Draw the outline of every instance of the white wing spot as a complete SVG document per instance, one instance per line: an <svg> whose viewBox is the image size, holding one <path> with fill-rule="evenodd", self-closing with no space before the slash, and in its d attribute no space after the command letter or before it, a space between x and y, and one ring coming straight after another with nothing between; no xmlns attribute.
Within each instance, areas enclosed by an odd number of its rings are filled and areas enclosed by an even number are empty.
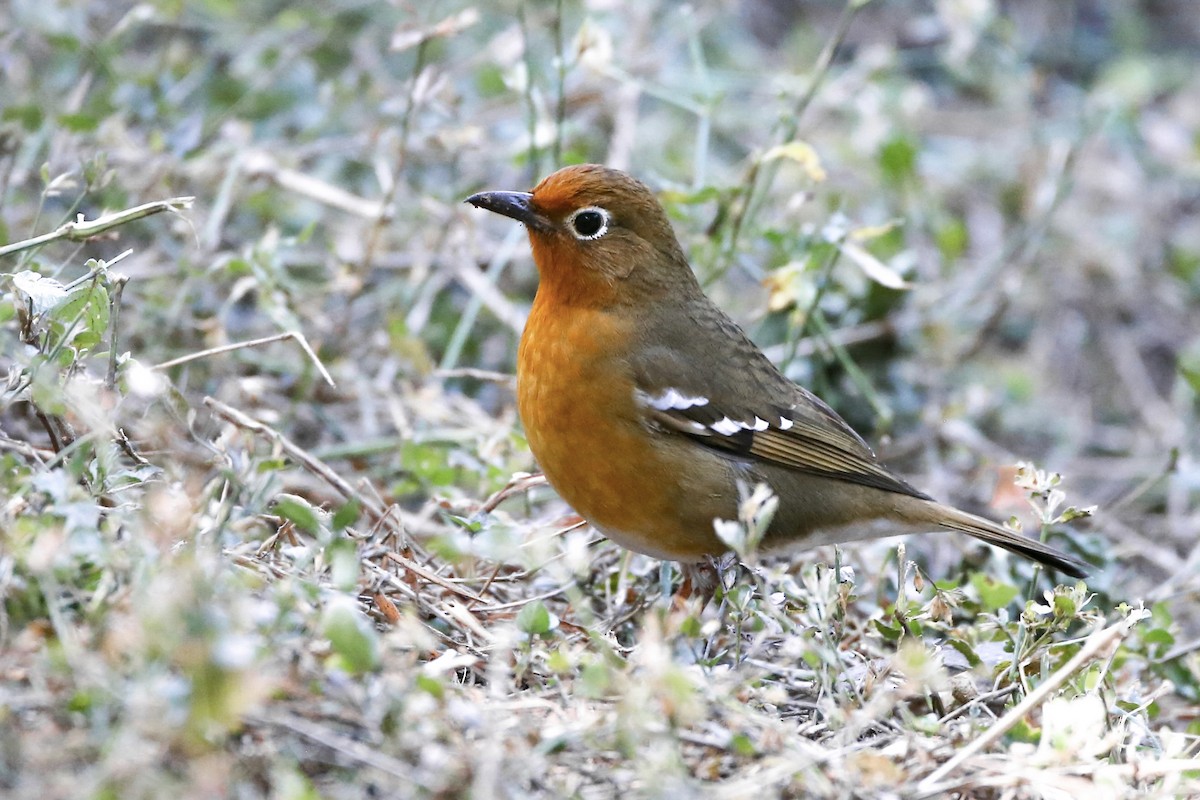
<svg viewBox="0 0 1200 800"><path fill-rule="evenodd" d="M677 410L682 411L694 407L699 407L707 405L709 401L707 397L686 395L673 388L670 388L656 396L647 398L646 402L655 409L661 411Z"/></svg>
<svg viewBox="0 0 1200 800"><path fill-rule="evenodd" d="M765 420L755 415L753 426L748 426L755 431L764 431L768 429L769 423Z"/></svg>
<svg viewBox="0 0 1200 800"><path fill-rule="evenodd" d="M734 421L727 417L723 417L722 419L710 425L711 429L717 433L722 435L731 436L737 433L745 427L743 424Z"/></svg>
<svg viewBox="0 0 1200 800"><path fill-rule="evenodd" d="M791 419L785 417L781 417L780 421L779 428L784 431L788 430L793 427L794 423Z"/></svg>

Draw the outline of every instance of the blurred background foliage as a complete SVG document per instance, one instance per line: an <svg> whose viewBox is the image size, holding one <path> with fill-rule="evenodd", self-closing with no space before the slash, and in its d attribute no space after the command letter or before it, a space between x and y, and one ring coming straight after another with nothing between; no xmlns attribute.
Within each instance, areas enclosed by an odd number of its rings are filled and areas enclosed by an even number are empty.
<svg viewBox="0 0 1200 800"><path fill-rule="evenodd" d="M315 587L370 594L377 546L392 546L376 520L349 549L336 542L359 521L342 497L275 444L243 438L202 403L208 395L270 425L380 503L399 503L406 531L473 580L498 565L564 558L570 572L616 586L618 553L578 532L545 543L547 529L566 512L545 491L484 518L474 512L516 472L534 468L514 415L511 381L517 338L537 282L520 229L464 207L461 199L480 188L526 188L562 164L596 160L631 171L659 191L704 284L793 378L820 393L930 493L1002 518L1028 509L1010 466L1025 459L1065 474L1071 500L1101 509L1067 544L1106 566L1093 581L1105 601L1156 604L1159 655L1198 635L1200 323L1200 18L1187 0L896 0L847 6L828 0L501 2L91 2L12 0L0 8L0 246L157 199L194 196L190 210L137 220L86 242L60 240L0 257L0 270L98 287L31 319L31 278L4 277L0 362L10 379L0 404L4 679L21 698L52 696L59 731L102 707L182 785L203 788L205 758L255 772L211 743L260 715L264 697L304 693L274 672L286 661L327 674L315 637L331 643L346 674L380 669L374 634ZM931 576L959 574L961 544L931 537L911 546ZM330 387L294 340L188 358L211 348L292 331L303 334L337 384ZM435 793L464 775L421 751L419 785ZM409 622L396 663L415 667L439 648ZM304 788L312 766L268 759L269 784ZM38 765L30 745L10 745L25 758L0 757L0 786ZM390 691L446 698L414 673L380 677ZM88 784L103 795L135 769L112 760ZM854 548L865 565L894 561L894 542ZM1196 700L1194 670L1165 663L1182 697ZM280 545L280 525L301 537L267 570L261 553ZM532 612L515 624L540 635L559 621ZM515 598L552 589L535 570ZM636 558L633 576L654 588L653 564ZM50 674L66 684L71 710L60 709ZM162 792L161 774L130 794ZM433 623L452 640L456 616ZM394 752L421 746L414 732Z"/></svg>

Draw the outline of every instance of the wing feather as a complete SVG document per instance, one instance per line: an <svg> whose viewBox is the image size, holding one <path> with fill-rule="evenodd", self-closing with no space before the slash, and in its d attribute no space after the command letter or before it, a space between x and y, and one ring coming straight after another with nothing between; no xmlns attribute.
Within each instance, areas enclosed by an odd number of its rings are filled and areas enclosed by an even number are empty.
<svg viewBox="0 0 1200 800"><path fill-rule="evenodd" d="M925 499L929 498L884 468L867 443L832 409L812 393L788 380L758 349L732 320L698 292L685 309L695 327L670 326L668 315L644 317L643 340L657 343L629 353L629 363L635 387L635 400L646 424L693 439L698 443L741 459L819 475Z"/></svg>
<svg viewBox="0 0 1200 800"><path fill-rule="evenodd" d="M743 458L922 498L927 496L890 472L856 433L827 407L806 419L802 409L760 409L756 411L741 409L726 409L709 397L705 403L675 408L664 402L665 393L652 395L639 391L639 403L648 421L660 428L687 436L706 446ZM680 396L693 398L698 395L670 389Z"/></svg>

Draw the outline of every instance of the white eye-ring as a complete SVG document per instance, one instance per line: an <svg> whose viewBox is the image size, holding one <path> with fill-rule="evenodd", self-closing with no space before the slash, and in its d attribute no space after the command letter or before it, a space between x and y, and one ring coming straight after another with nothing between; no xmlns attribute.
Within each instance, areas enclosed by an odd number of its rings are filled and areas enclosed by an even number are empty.
<svg viewBox="0 0 1200 800"><path fill-rule="evenodd" d="M605 209L595 206L589 206L575 211L567 218L567 224L570 231L578 240L595 240L605 235L608 231L610 220L610 215Z"/></svg>

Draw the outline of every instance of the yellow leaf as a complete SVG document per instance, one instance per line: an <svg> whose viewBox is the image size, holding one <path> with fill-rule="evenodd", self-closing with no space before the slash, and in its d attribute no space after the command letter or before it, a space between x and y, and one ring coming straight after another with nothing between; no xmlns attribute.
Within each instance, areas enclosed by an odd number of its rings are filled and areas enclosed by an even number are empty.
<svg viewBox="0 0 1200 800"><path fill-rule="evenodd" d="M852 230L848 236L855 241L862 242L869 241L879 237L885 235L895 229L898 225L899 221L893 219L879 225L869 226L865 226Z"/></svg>
<svg viewBox="0 0 1200 800"><path fill-rule="evenodd" d="M768 291L767 309L771 312L777 312L794 307L802 307L811 301L812 284L803 277L807 265L803 261L789 263L772 271L764 277L763 282Z"/></svg>
<svg viewBox="0 0 1200 800"><path fill-rule="evenodd" d="M795 162L801 166L811 181L820 182L825 180L826 174L816 150L806 142L794 141L789 143L773 147L765 153L762 160L765 162L777 159L784 158Z"/></svg>

